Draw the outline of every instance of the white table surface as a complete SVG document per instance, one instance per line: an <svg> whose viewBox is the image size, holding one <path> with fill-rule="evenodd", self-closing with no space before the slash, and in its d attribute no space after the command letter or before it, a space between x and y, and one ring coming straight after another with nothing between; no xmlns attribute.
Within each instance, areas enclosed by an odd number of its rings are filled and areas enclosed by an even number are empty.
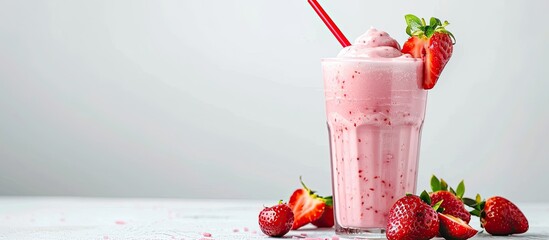
<svg viewBox="0 0 549 240"><path fill-rule="evenodd" d="M257 223L258 214L264 203L270 205L275 201L213 200L144 199L121 199L30 197L0 197L0 239L97 239L101 240L122 239L263 239L268 237L262 234ZM494 238L501 239L549 239L549 204L541 204L525 203L519 205L529 220L530 224L530 229L527 233L510 237L493 237L485 233L478 234L474 239ZM333 229L317 229L310 225L300 230L290 232L286 237L292 237L320 239L331 239L334 235ZM479 228L478 219L473 219L472 226ZM210 233L212 237L205 237L206 233Z"/></svg>

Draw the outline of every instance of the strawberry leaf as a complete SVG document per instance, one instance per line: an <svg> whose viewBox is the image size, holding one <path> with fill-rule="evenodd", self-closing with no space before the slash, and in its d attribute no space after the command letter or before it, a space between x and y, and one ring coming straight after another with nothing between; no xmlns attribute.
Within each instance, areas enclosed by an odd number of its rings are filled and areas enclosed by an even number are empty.
<svg viewBox="0 0 549 240"><path fill-rule="evenodd" d="M323 199L326 205L329 206L333 206L333 200L332 196L326 196L328 197L324 197Z"/></svg>
<svg viewBox="0 0 549 240"><path fill-rule="evenodd" d="M433 208L437 213L439 209L443 201L444 200L441 200L437 202L433 207Z"/></svg>
<svg viewBox="0 0 549 240"><path fill-rule="evenodd" d="M440 26L442 25L440 20L438 18L432 17L430 19L430 26L437 28L435 27Z"/></svg>
<svg viewBox="0 0 549 240"><path fill-rule="evenodd" d="M424 190L420 195L420 199L429 205L431 205L431 200L429 194Z"/></svg>
<svg viewBox="0 0 549 240"><path fill-rule="evenodd" d="M477 203L474 199L468 198L464 197L466 198L462 198L463 203L468 206L472 208L476 208L474 207L478 204Z"/></svg>
<svg viewBox="0 0 549 240"><path fill-rule="evenodd" d="M431 184L431 188L433 192L437 192L437 191L441 190L441 184L438 178L434 175L432 175L430 183Z"/></svg>
<svg viewBox="0 0 549 240"><path fill-rule="evenodd" d="M433 34L435 31L435 27L433 26L426 26L425 29L425 34L427 38L430 38Z"/></svg>
<svg viewBox="0 0 549 240"><path fill-rule="evenodd" d="M450 23L448 21L444 21L444 24L443 22L441 26L444 27L448 26Z"/></svg>
<svg viewBox="0 0 549 240"><path fill-rule="evenodd" d="M439 33L448 34L452 39L452 44L455 44L456 42L455 38L452 33L446 30L445 27L449 25L448 21L441 22L441 20L432 16L429 20L429 24L428 26L424 18L419 18L412 14L405 15L405 20L407 24L406 31L407 34L412 37L427 38L433 37L434 33Z"/></svg>
<svg viewBox="0 0 549 240"><path fill-rule="evenodd" d="M444 191L448 190L448 185L445 180L444 181L441 177L440 181L441 179L441 190L445 190Z"/></svg>
<svg viewBox="0 0 549 240"><path fill-rule="evenodd" d="M481 212L482 211L475 209L469 212L471 213L469 214L480 217Z"/></svg>
<svg viewBox="0 0 549 240"><path fill-rule="evenodd" d="M453 194L456 195L456 192L451 186L449 191Z"/></svg>
<svg viewBox="0 0 549 240"><path fill-rule="evenodd" d="M410 32L414 32L418 30L421 30L422 25L423 27L421 20L416 16L412 14L408 14L404 16L407 24L410 28ZM410 36L412 36L411 34Z"/></svg>
<svg viewBox="0 0 549 240"><path fill-rule="evenodd" d="M456 196L461 199L463 197L465 190L464 182L463 180L458 184L456 192Z"/></svg>

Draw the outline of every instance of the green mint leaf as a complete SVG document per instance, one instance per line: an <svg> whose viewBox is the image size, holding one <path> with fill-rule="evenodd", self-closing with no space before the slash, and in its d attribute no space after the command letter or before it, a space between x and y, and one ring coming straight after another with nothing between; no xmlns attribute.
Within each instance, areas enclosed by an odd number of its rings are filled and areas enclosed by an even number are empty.
<svg viewBox="0 0 549 240"><path fill-rule="evenodd" d="M441 188L441 184L438 178L434 175L431 178L430 185L431 183L431 188L433 192L439 191Z"/></svg>
<svg viewBox="0 0 549 240"><path fill-rule="evenodd" d="M458 185L456 191L456 195L458 198L462 198L464 194L465 190L464 181L462 180Z"/></svg>
<svg viewBox="0 0 549 240"><path fill-rule="evenodd" d="M429 194L424 190L420 195L420 199L422 200L429 205L431 205L431 200Z"/></svg>
<svg viewBox="0 0 549 240"><path fill-rule="evenodd" d="M437 202L433 207L434 210L438 212L439 208L441 205L443 201L444 200L441 200Z"/></svg>

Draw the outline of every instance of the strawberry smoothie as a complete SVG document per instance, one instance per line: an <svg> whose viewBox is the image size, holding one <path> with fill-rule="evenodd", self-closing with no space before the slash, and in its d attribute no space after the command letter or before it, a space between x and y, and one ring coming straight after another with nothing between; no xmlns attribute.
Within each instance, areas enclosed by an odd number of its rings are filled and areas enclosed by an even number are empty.
<svg viewBox="0 0 549 240"><path fill-rule="evenodd" d="M337 58L322 59L322 68L325 87L326 110L330 141L336 232L340 234L367 233L384 235L388 214L393 203L407 193L415 193L421 130L424 119L427 93L421 86L423 74L423 61L401 53L399 44L385 32L373 28L356 40L353 45L345 48L340 52Z"/></svg>

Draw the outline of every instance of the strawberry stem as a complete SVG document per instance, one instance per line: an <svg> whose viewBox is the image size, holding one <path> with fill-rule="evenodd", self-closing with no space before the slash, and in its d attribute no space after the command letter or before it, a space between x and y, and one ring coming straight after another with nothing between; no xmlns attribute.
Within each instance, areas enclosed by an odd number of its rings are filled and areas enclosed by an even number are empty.
<svg viewBox="0 0 549 240"><path fill-rule="evenodd" d="M302 179L302 176L299 177L300 181L300 182L304 189L310 193L308 194L313 194L314 192L309 189L304 183Z"/></svg>
<svg viewBox="0 0 549 240"><path fill-rule="evenodd" d="M332 196L323 197L317 194L306 186L302 179L302 176L300 176L300 182L302 186L309 194L312 198L316 198L322 200L326 205L333 206L333 200Z"/></svg>

